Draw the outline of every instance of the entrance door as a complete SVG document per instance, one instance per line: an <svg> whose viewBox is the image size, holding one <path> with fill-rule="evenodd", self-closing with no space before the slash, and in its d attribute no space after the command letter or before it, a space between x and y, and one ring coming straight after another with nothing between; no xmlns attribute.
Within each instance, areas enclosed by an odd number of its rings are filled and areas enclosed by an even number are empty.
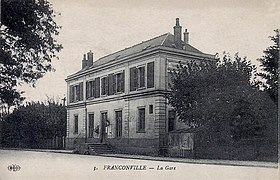
<svg viewBox="0 0 280 180"><path fill-rule="evenodd" d="M106 130L107 116L107 112L102 112L101 115L101 128L100 141L101 143L105 143L107 136Z"/></svg>

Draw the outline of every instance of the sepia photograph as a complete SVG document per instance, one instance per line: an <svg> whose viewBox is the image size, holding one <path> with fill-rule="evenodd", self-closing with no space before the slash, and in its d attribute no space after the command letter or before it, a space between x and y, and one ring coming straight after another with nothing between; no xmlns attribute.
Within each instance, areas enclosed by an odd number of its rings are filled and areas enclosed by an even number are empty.
<svg viewBox="0 0 280 180"><path fill-rule="evenodd" d="M280 2L276 0L173 0L79 0L0 0L0 180L104 180L110 179L217 180L231 179L238 180L276 180L280 178L279 169L279 146L278 93L280 42Z"/></svg>

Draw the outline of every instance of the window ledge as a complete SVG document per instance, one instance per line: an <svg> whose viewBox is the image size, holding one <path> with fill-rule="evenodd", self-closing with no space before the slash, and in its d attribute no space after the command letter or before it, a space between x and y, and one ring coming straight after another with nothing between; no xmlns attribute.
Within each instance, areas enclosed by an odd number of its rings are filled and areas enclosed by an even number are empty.
<svg viewBox="0 0 280 180"><path fill-rule="evenodd" d="M139 130L135 133L145 133L145 130Z"/></svg>
<svg viewBox="0 0 280 180"><path fill-rule="evenodd" d="M117 95L125 93L121 91L119 92L117 92L113 95Z"/></svg>
<svg viewBox="0 0 280 180"><path fill-rule="evenodd" d="M145 87L141 87L137 88L137 90L143 90L147 88Z"/></svg>

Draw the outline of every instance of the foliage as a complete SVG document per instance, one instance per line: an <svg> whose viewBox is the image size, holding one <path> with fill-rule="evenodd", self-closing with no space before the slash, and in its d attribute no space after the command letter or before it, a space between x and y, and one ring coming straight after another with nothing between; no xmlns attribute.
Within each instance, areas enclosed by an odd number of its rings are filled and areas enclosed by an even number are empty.
<svg viewBox="0 0 280 180"><path fill-rule="evenodd" d="M267 104L263 104L266 100L262 92L254 86L256 82L251 78L256 72L256 67L251 64L246 58L240 58L237 53L233 59L228 55L224 55L222 59L218 62L205 62L201 63L193 62L186 64L182 64L178 65L177 69L172 72L172 82L171 91L169 97L169 102L174 108L180 120L193 127L197 127L201 126L205 127L204 133L215 138L223 139L227 140L232 139L237 140L247 138L255 138L263 133L265 125L264 119L268 118L267 108Z"/></svg>
<svg viewBox="0 0 280 180"><path fill-rule="evenodd" d="M265 50L264 49L264 54L262 58L258 59L261 63L261 67L264 72L260 73L259 72L259 76L265 79L265 84L262 85L269 94L273 101L277 104L278 102L278 80L279 72L278 68L279 54L279 29L277 29L273 31L277 34L274 36L270 36L270 38L273 42L274 44L270 46Z"/></svg>
<svg viewBox="0 0 280 180"><path fill-rule="evenodd" d="M1 47L0 52L0 103L11 105L17 104L24 99L21 98L22 92L19 92L15 87L23 83L27 83L32 85L47 72L53 70L51 63L53 58L57 58L57 54L62 48L61 44L58 44L56 39L54 37L59 34L59 30L61 27L57 25L54 19L56 13L54 11L51 4L46 0L24 0L19 1L11 0L1 0L1 26L0 43Z"/></svg>
<svg viewBox="0 0 280 180"><path fill-rule="evenodd" d="M12 113L5 118L3 124L4 124L2 137L4 138L4 144L8 146L13 146L15 147L20 146L32 148L40 147L40 142L45 139L50 139L56 136L66 136L66 108L59 104L52 101L47 102L49 103L32 102L25 106L21 106Z"/></svg>

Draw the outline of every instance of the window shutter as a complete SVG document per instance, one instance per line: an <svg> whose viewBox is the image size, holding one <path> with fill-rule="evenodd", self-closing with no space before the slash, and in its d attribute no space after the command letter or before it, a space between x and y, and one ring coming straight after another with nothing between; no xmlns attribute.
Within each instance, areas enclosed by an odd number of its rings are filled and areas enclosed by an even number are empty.
<svg viewBox="0 0 280 180"><path fill-rule="evenodd" d="M134 73L133 68L130 68L130 91L134 91L134 87L133 89L134 85Z"/></svg>
<svg viewBox="0 0 280 180"><path fill-rule="evenodd" d="M112 94L115 94L116 92L116 75L114 74L112 74ZM110 85L110 84L109 83L109 85Z"/></svg>
<svg viewBox="0 0 280 180"><path fill-rule="evenodd" d="M88 86L90 86L90 82L88 80L86 83L86 98L87 100L90 96L90 90L89 92L90 87Z"/></svg>
<svg viewBox="0 0 280 180"><path fill-rule="evenodd" d="M108 77L109 76L105 77L105 95L108 95L109 88L109 84Z"/></svg>
<svg viewBox="0 0 280 180"><path fill-rule="evenodd" d="M154 62L151 62L147 64L147 88L151 88L154 87Z"/></svg>
<svg viewBox="0 0 280 180"><path fill-rule="evenodd" d="M95 80L91 81L91 87L90 91L91 93L91 97L95 97L95 81L93 81Z"/></svg>
<svg viewBox="0 0 280 180"><path fill-rule="evenodd" d="M135 67L131 68L130 69L130 91L135 91L137 87L138 83L138 77L137 68Z"/></svg>
<svg viewBox="0 0 280 180"><path fill-rule="evenodd" d="M70 91L69 95L70 103L74 101L74 88L75 87L71 86L69 87Z"/></svg>
<svg viewBox="0 0 280 180"><path fill-rule="evenodd" d="M139 83L139 87L145 87L145 67L143 66L139 68L139 76L140 74L139 79L140 77L139 81L140 79Z"/></svg>
<svg viewBox="0 0 280 180"><path fill-rule="evenodd" d="M75 101L79 101L80 95L80 86L79 85L75 85L74 89L75 93L74 101L77 102Z"/></svg>
<svg viewBox="0 0 280 180"><path fill-rule="evenodd" d="M99 78L95 78L95 98L99 98L100 96L100 78L98 77Z"/></svg>
<svg viewBox="0 0 280 180"><path fill-rule="evenodd" d="M123 73L121 75L121 92L124 92L124 87L125 81L124 76L125 78L125 72L123 69Z"/></svg>
<svg viewBox="0 0 280 180"><path fill-rule="evenodd" d="M134 72L135 70L134 75L134 88L137 89L138 85L138 70L136 67L135 69Z"/></svg>
<svg viewBox="0 0 280 180"><path fill-rule="evenodd" d="M79 83L80 90L79 93L80 93L79 96L79 101L82 101L83 99L83 82Z"/></svg>
<svg viewBox="0 0 280 180"><path fill-rule="evenodd" d="M108 77L108 91L109 89L108 95L113 95L114 93L114 89L115 83L114 85L115 80L114 82L114 76L115 78L114 74L109 74Z"/></svg>

